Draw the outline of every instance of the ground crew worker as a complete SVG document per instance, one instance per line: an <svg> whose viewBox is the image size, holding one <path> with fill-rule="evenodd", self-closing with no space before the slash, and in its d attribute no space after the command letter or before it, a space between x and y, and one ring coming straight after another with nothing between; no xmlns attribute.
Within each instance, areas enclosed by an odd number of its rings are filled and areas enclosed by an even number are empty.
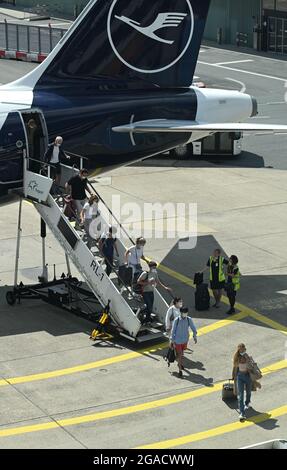
<svg viewBox="0 0 287 470"><path fill-rule="evenodd" d="M197 341L197 331L194 324L192 320L188 315L188 308L182 307L180 310L180 316L175 319L173 323L171 335L171 341L170 346L175 348L177 357L179 372L179 376L181 379L183 375L182 370L184 370L183 362L184 352L187 348L188 343L189 339L189 329L193 330L193 338L196 345Z"/></svg>
<svg viewBox="0 0 287 470"><path fill-rule="evenodd" d="M238 291L240 288L240 273L238 265L238 260L237 256L233 255L230 258L229 263L227 269L227 273L228 277L226 287L225 286L226 291L230 304L230 308L227 313L227 314L231 314L235 313L235 308L234 308L236 300L236 296Z"/></svg>
<svg viewBox="0 0 287 470"><path fill-rule="evenodd" d="M221 255L221 249L216 249L210 257L205 268L202 272L206 271L209 267L210 275L210 286L212 290L215 299L215 303L212 307L218 308L220 307L220 303L222 295L222 292L225 286L225 275L223 267L229 264L229 261Z"/></svg>

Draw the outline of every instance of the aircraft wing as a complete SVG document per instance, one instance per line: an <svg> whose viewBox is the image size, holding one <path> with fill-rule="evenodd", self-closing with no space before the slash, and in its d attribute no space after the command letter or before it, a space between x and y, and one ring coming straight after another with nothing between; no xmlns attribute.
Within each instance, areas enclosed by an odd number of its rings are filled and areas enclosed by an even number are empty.
<svg viewBox="0 0 287 470"><path fill-rule="evenodd" d="M113 127L113 131L123 133L140 133L171 132L185 133L192 132L208 132L212 133L219 132L244 132L242 131L256 132L287 133L287 125L268 124L246 123L209 123L193 121L175 120L160 119L156 120L152 120L140 121L120 126Z"/></svg>

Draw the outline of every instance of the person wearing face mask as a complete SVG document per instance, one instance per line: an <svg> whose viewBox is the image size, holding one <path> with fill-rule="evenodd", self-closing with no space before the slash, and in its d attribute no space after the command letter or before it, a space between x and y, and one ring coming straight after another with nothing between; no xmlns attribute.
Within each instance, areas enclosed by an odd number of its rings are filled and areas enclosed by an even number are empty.
<svg viewBox="0 0 287 470"><path fill-rule="evenodd" d="M59 186L61 178L61 162L68 160L70 160L70 157L66 155L62 147L63 143L63 138L60 136L58 136L53 143L49 145L44 157L45 162L51 164L51 176L57 186Z"/></svg>
<svg viewBox="0 0 287 470"><path fill-rule="evenodd" d="M250 407L252 388L252 381L249 370L249 365L252 359L246 352L246 346L242 343L238 345L237 350L233 358L233 366L232 377L234 381L235 387L235 395L237 389L238 402L239 410L240 412L239 419L242 423L246 418L245 411ZM246 388L246 398L244 403L244 392Z"/></svg>
<svg viewBox="0 0 287 470"><path fill-rule="evenodd" d="M153 261L148 262L149 268L149 272L145 271L140 275L137 282L142 288L142 293L143 297L146 307L146 317L144 323L150 323L152 320L151 315L153 311L154 295L154 291L157 286L160 286L166 290L170 292L171 290L170 288L161 283L157 271L157 263Z"/></svg>
<svg viewBox="0 0 287 470"><path fill-rule="evenodd" d="M197 341L197 331L195 326L192 320L188 315L188 308L182 307L180 310L180 316L175 319L173 323L171 334L171 341L170 346L176 350L177 359L179 371L179 377L182 378L183 376L182 370L184 370L183 364L184 352L187 348L188 343L189 339L189 331L191 330L193 333L193 338L196 345Z"/></svg>
<svg viewBox="0 0 287 470"><path fill-rule="evenodd" d="M167 312L165 322L166 328L166 332L167 332L169 337L170 337L173 323L176 318L180 316L180 310L183 306L183 302L181 298L175 297L172 303Z"/></svg>
<svg viewBox="0 0 287 470"><path fill-rule="evenodd" d="M93 239L90 234L90 226L94 219L98 217L99 213L98 207L99 199L97 195L92 195L89 199L85 204L81 213L81 224L84 224L84 228L86 233L87 239L87 244L88 248L91 248L93 241Z"/></svg>
<svg viewBox="0 0 287 470"><path fill-rule="evenodd" d="M136 240L136 244L128 249L125 254L126 263L128 264L128 267L131 267L133 271L133 277L138 273L142 272L141 260L144 260L148 265L148 261L145 257L143 252L146 241L143 237L138 237Z"/></svg>

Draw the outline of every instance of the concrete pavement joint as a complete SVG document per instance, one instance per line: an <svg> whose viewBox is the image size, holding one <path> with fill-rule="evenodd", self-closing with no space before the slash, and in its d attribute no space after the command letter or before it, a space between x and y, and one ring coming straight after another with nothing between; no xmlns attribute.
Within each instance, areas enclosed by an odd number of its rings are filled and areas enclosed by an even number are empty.
<svg viewBox="0 0 287 470"><path fill-rule="evenodd" d="M248 418L243 422L235 422L227 424L214 428L204 431L192 434L178 438L172 439L138 447L137 449L168 449L182 445L204 440L213 437L218 436L235 431L245 429L250 427L256 424L259 424L264 422L287 414L287 405L282 406L267 412L252 416Z"/></svg>
<svg viewBox="0 0 287 470"><path fill-rule="evenodd" d="M176 395L166 398L127 407L120 408L113 410L95 413L90 415L79 416L74 418L68 418L60 420L53 419L53 422L49 422L35 425L22 426L13 428L0 429L0 437L5 437L42 431L81 424L94 422L145 411L176 404L216 392L221 390L223 383L222 381L211 387L203 387L197 390ZM262 370L263 376L285 369L287 366L287 361L284 360L270 365ZM219 427L225 429L227 425ZM285 406L286 412L287 414L287 406ZM161 445L165 445L165 440ZM154 446L159 444L150 444ZM212 433L213 429L208 432ZM185 438L177 438L181 440ZM224 432L229 432L225 430Z"/></svg>

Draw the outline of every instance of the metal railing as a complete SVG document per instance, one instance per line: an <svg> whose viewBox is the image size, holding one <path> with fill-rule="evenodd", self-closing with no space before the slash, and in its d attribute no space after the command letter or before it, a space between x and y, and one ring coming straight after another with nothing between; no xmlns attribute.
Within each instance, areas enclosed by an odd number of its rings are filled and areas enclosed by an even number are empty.
<svg viewBox="0 0 287 470"><path fill-rule="evenodd" d="M6 21L0 22L0 48L9 51L17 51L30 53L47 54L51 52L67 31L67 29L48 26L39 26L11 23Z"/></svg>

